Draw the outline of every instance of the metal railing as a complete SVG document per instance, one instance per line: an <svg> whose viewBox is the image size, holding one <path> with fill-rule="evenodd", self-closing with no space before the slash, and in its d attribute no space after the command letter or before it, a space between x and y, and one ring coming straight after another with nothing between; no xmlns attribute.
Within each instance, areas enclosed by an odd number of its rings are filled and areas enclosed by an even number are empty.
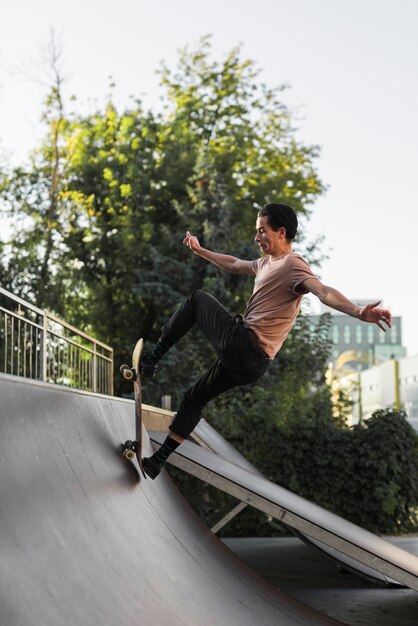
<svg viewBox="0 0 418 626"><path fill-rule="evenodd" d="M47 311L38 308L0 287L0 371L2 372L95 392L113 395L113 349L74 327Z"/></svg>

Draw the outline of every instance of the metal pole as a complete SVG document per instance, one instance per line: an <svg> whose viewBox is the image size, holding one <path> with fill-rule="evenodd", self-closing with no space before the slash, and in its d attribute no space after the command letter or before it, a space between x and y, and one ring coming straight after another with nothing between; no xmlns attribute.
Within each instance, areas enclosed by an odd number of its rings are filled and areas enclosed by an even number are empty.
<svg viewBox="0 0 418 626"><path fill-rule="evenodd" d="M93 348L93 392L97 392L97 347L95 342L94 341Z"/></svg>
<svg viewBox="0 0 418 626"><path fill-rule="evenodd" d="M41 380L46 381L47 379L47 343L48 321L48 317L46 311L43 311L43 323L41 343L41 351L40 368L41 366L40 376Z"/></svg>
<svg viewBox="0 0 418 626"><path fill-rule="evenodd" d="M399 363L397 359L393 359L394 367L394 378L395 400L395 408L398 412L400 409L400 398L399 377Z"/></svg>
<svg viewBox="0 0 418 626"><path fill-rule="evenodd" d="M359 424L363 424L363 416L362 401L361 380L361 371L359 371L358 374L358 400L359 420Z"/></svg>
<svg viewBox="0 0 418 626"><path fill-rule="evenodd" d="M110 367L110 379L109 390L109 394L112 395L114 394L114 367L113 348L110 353L111 358ZM109 372L109 368L107 368L108 373Z"/></svg>

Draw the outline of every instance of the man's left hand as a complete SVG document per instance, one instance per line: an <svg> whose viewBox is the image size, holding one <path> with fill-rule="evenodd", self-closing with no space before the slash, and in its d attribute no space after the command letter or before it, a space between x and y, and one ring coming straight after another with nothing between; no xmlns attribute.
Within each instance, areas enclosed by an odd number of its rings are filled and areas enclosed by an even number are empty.
<svg viewBox="0 0 418 626"><path fill-rule="evenodd" d="M359 319L365 322L375 323L379 328L385 332L386 332L387 328L383 325L386 324L388 328L392 328L391 319L392 321L392 316L389 310L385 309L377 308L381 301L379 301L367 305L360 310Z"/></svg>

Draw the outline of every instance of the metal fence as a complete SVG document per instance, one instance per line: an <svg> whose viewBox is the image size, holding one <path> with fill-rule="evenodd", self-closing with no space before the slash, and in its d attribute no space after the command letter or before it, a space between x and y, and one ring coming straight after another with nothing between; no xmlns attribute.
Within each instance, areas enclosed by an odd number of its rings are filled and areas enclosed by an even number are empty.
<svg viewBox="0 0 418 626"><path fill-rule="evenodd" d="M51 382L84 390L113 395L113 349L65 322L47 311L39 309L0 287L0 372Z"/></svg>

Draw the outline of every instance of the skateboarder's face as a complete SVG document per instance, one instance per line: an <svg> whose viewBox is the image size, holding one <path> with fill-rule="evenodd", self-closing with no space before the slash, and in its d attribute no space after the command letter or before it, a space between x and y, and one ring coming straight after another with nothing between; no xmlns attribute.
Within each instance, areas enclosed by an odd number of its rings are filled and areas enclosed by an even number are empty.
<svg viewBox="0 0 418 626"><path fill-rule="evenodd" d="M283 254L288 246L285 236L286 232L285 228L281 227L276 231L272 229L268 222L267 216L262 216L257 218L256 227L256 233L255 240L262 252L267 255L277 256L278 255Z"/></svg>

